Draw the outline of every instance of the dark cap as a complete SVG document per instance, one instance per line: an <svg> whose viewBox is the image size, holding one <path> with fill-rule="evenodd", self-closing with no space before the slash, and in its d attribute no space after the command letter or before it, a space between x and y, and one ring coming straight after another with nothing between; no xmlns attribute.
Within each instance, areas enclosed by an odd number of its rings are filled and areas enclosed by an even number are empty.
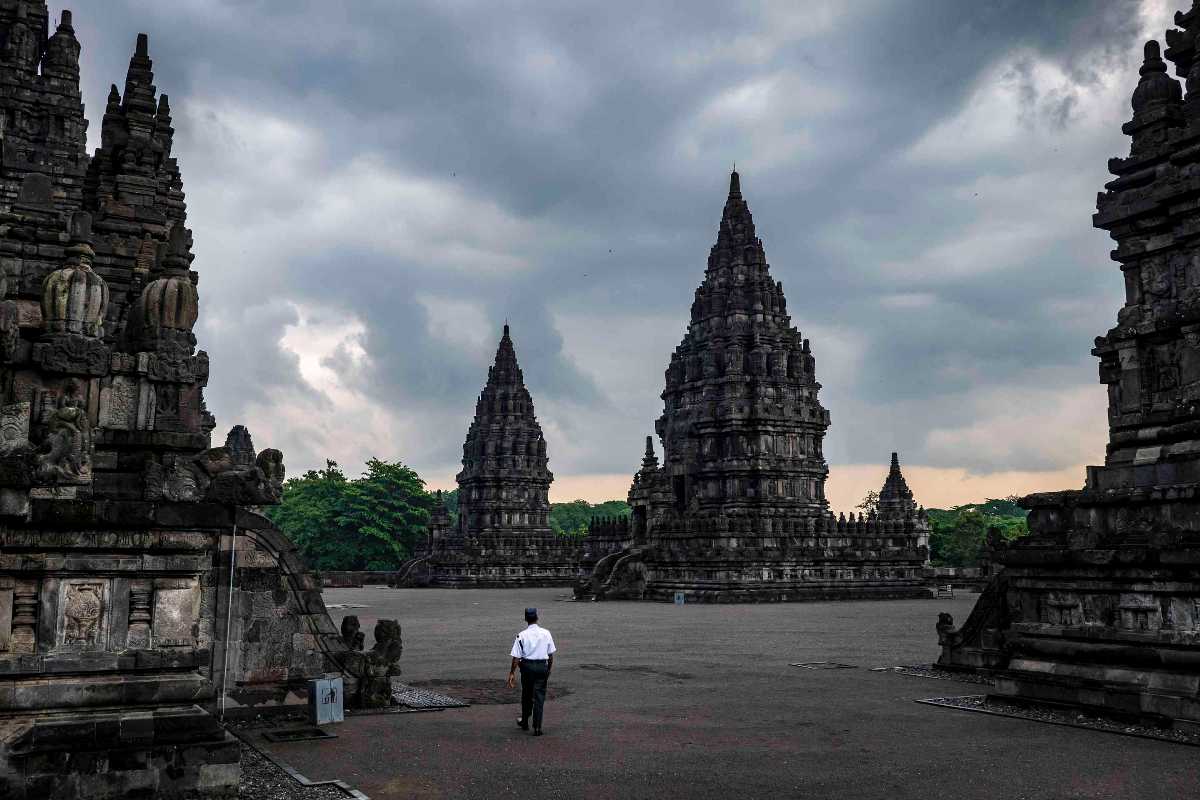
<svg viewBox="0 0 1200 800"><path fill-rule="evenodd" d="M536 608L530 607L525 609L524 616L527 621L534 621L538 619L538 612Z"/></svg>

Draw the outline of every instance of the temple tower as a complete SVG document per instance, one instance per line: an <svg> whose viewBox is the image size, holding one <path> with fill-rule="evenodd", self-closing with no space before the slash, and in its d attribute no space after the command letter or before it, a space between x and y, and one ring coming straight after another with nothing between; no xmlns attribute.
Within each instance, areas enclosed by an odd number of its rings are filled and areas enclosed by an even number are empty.
<svg viewBox="0 0 1200 800"><path fill-rule="evenodd" d="M459 517L455 531L445 542L444 551L432 560L433 583L440 585L505 586L570 584L574 579L575 544L561 541L550 527L548 491L554 475L549 471L546 443L519 365L507 323L485 385L477 400L476 411L463 447L463 468L457 476L459 491Z"/></svg>
<svg viewBox="0 0 1200 800"><path fill-rule="evenodd" d="M459 527L462 538L511 542L553 538L548 522L549 506L548 491L554 475L549 471L546 443L535 414L532 399L525 385L510 334L509 325L505 324L493 365L489 370L487 382L477 401L475 417L469 428L463 448L463 469L456 477L459 487Z"/></svg>
<svg viewBox="0 0 1200 800"><path fill-rule="evenodd" d="M654 426L664 445L663 463L677 510L694 509L733 516L778 513L794 518L822 516L828 509L823 487L829 470L822 455L822 442L831 419L819 402L815 365L808 341L791 325L781 284L773 280L749 209L741 194L739 174L733 171L716 242L710 253L704 280L695 293L688 331L670 359L663 395L664 411Z"/></svg>
<svg viewBox="0 0 1200 800"><path fill-rule="evenodd" d="M0 547L0 704L6 732L0 739L0 796L9 798L122 796L135 787L158 798L228 797L237 792L240 745L214 718L252 708L255 715L302 702L307 679L341 673L345 649L324 609L319 589L287 539L253 508L279 501L285 472L279 450L255 451L246 429L236 425L221 447L210 441L215 422L204 403L209 357L197 348L198 283L180 173L171 152L173 131L167 98L156 94L147 36L139 34L121 95L113 88L104 117L101 147L91 159L85 153L86 122L79 94L79 45L68 10L52 32L45 2L0 1Z"/></svg>
<svg viewBox="0 0 1200 800"><path fill-rule="evenodd" d="M1162 724L1200 720L1200 457L1200 214L1193 178L1200 166L1200 62L1196 42L1200 27L1200 1L1174 18L1181 30L1167 30L1167 58L1186 82L1187 94L1170 75L1157 41L1145 43L1139 79L1131 97L1132 118L1121 129L1131 138L1129 156L1108 160L1114 177L1098 195L1094 226L1108 232L1117 244L1110 255L1119 265L1126 295L1113 327L1094 341L1100 380L1107 388L1109 441L1103 466L1089 466L1083 490L1034 494L1019 501L1029 510L1030 535L1001 548L995 557L1004 567L989 585L966 622L957 629L948 614L938 624L943 666L997 671L996 695L1082 706Z"/></svg>
<svg viewBox="0 0 1200 800"><path fill-rule="evenodd" d="M910 524L917 533L919 546L928 547L931 526L923 508L918 505L902 474L898 453L892 452L889 472L880 491L875 511L877 518L883 522Z"/></svg>
<svg viewBox="0 0 1200 800"><path fill-rule="evenodd" d="M831 415L821 404L811 345L791 323L782 284L773 279L749 209L743 197L738 173L733 171L717 235L700 287L695 292L688 329L672 356L665 376L664 411L654 425L664 451L660 466L651 438L628 495L632 514L628 525L597 519L585 544L579 595L663 599L681 591L696 600L795 600L844 597L927 597L919 572L927 557L915 514L903 513L885 523L875 519L832 517L824 494L828 468L821 449Z"/></svg>
<svg viewBox="0 0 1200 800"><path fill-rule="evenodd" d="M21 0L0 6L0 31L5 32L0 56L0 127L3 155L0 161L0 202L10 203L16 200L26 175L35 174L36 193L60 212L78 211L88 159L86 148L87 127L79 84L79 57L81 48L74 31L72 13L66 10L52 31L46 2Z"/></svg>

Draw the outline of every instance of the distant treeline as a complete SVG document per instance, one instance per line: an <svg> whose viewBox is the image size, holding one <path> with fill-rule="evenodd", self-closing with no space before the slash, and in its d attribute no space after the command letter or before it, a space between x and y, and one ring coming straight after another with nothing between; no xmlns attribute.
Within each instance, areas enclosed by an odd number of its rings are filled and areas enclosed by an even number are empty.
<svg viewBox="0 0 1200 800"><path fill-rule="evenodd" d="M427 526L436 498L416 472L402 463L369 459L360 478L348 478L336 462L327 461L325 469L309 471L285 482L281 505L266 507L265 514L296 544L310 566L319 570L394 570L419 550L427 534ZM592 516L610 516L630 513L624 501L610 501L594 505L582 500L552 504L549 519L551 529L563 536L582 536ZM441 494L453 522L457 523L458 489Z"/></svg>
<svg viewBox="0 0 1200 800"><path fill-rule="evenodd" d="M328 461L324 470L312 470L285 483L281 505L266 508L266 514L298 547L310 565L319 570L394 570L418 551L426 536L429 516L437 499L416 472L401 463L370 459L361 477L349 479L335 462ZM1026 512L1011 497L941 509L927 509L932 529L930 541L931 561L938 566L976 566L980 560L988 528L997 527L1008 541L1027 534ZM549 525L559 535L575 537L584 535L592 517L628 515L629 505L618 499L595 504L582 500L550 504ZM457 522L458 490L442 494L453 521ZM858 508L870 511L878 495L871 491Z"/></svg>
<svg viewBox="0 0 1200 800"><path fill-rule="evenodd" d="M559 535L572 536L581 536L586 534L589 522L593 517L629 515L631 509L625 501L613 500L592 504L583 499L560 503L552 503L549 515L549 523L552 530ZM444 500L453 520L457 521L458 507L458 489L443 493Z"/></svg>
<svg viewBox="0 0 1200 800"><path fill-rule="evenodd" d="M1002 499L988 499L981 503L966 504L946 509L926 509L932 529L930 536L930 559L934 566L975 567L983 553L988 528L994 527L999 529L1005 540L1011 541L1028 533L1027 512L1017 504L1015 495ZM871 490L857 508L867 511L875 510L879 493Z"/></svg>

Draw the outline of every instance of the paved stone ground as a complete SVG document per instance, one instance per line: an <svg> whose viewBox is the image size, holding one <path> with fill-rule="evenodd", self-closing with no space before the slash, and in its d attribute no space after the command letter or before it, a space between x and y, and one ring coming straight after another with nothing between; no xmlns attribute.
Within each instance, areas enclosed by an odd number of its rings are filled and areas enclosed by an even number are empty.
<svg viewBox="0 0 1200 800"><path fill-rule="evenodd" d="M1196 748L920 705L912 699L979 692L977 685L868 671L875 666L928 662L937 654L934 628L938 610L965 620L976 595L947 600L728 606L557 602L566 590L397 590L368 588L326 591L326 601L368 605L333 614L358 613L369 638L376 617L399 617L404 631L404 681L502 679L524 605L538 606L561 651L551 680L573 690L547 707L546 735L536 739L516 729L514 705L486 705L428 713L356 717L339 727L337 740L272 745L272 751L312 779L342 778L377 800L388 798L625 798L694 797L931 798L1108 798L1161 800L1200 796L1200 757ZM858 666L854 669L807 670L788 663L830 660Z"/></svg>

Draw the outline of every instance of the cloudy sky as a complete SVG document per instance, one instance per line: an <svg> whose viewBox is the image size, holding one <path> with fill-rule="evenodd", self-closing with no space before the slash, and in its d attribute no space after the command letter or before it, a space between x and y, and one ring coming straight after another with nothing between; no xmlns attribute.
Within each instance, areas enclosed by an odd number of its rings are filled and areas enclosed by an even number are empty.
<svg viewBox="0 0 1200 800"><path fill-rule="evenodd" d="M1089 225L1109 157L1128 153L1123 134L1144 38L1160 38L1181 2L1118 0L826 0L542 3L493 0L87 0L73 5L83 56L85 100L95 145L108 84L122 83L137 32L148 32L159 89L170 94L201 279L200 343L214 359L208 401L221 429L244 421L260 446L280 447L291 475L335 459L354 475L368 457L404 460L435 486L451 486L473 406L506 317L548 441L556 499L623 497L661 403L663 371L681 336L716 230L734 161L776 279L783 282L795 324L810 338L833 423L826 440L832 505L845 510L882 481L890 451L898 450L918 499L932 506L1083 484L1083 464L1102 462L1107 423L1090 341L1114 324L1122 286L1107 235Z"/></svg>

